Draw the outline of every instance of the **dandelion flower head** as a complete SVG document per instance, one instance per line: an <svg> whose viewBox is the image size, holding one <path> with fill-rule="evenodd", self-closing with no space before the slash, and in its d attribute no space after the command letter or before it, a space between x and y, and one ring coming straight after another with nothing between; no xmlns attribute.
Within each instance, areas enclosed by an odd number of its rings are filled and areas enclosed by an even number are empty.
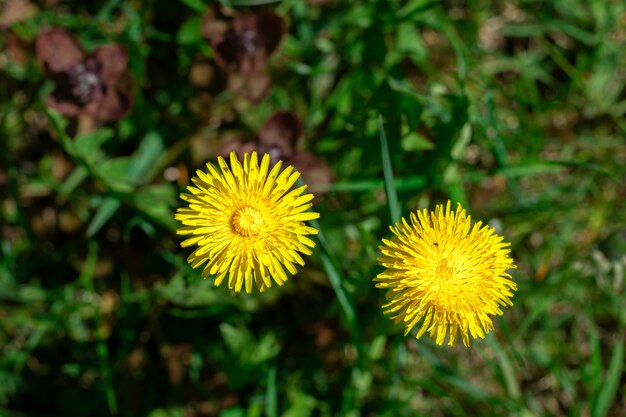
<svg viewBox="0 0 626 417"><path fill-rule="evenodd" d="M471 225L471 218L459 204L456 211L451 211L449 200L446 206L438 205L432 213L425 209L410 214L410 225L404 218L390 229L395 236L388 240L383 239L379 261L386 269L375 278L376 287L389 289L383 309L397 323L403 323L406 335L421 321L416 339L426 333L439 345L443 344L449 333L448 345L455 346L459 333L465 347L470 345L470 338L482 338L494 328L491 316L502 314L501 306L512 305L511 298L517 287L506 270L516 267L509 255L509 243L503 242L503 237L496 235L494 229L479 222Z"/></svg>
<svg viewBox="0 0 626 417"><path fill-rule="evenodd" d="M232 151L230 157L230 167L222 157L217 158L219 169L207 162L207 172L198 170L192 180L194 185L187 187L188 192L180 195L190 206L178 209L175 218L184 224L176 233L189 237L181 243L181 247L198 246L188 259L193 268L203 265L202 277L215 276L215 286L219 286L228 276L228 287L238 293L243 287L248 294L252 291L253 283L262 291L271 286L273 281L280 286L288 279L288 273L296 274L296 264L303 266L304 261L300 254L310 255L315 244L307 235L317 234L317 230L305 225L305 221L318 218L319 214L307 210L311 207L312 194L302 194L308 186L304 185L291 189L301 175L290 166L281 171L282 162L278 162L270 170L270 156L266 153L259 164L258 153L244 154L243 164Z"/></svg>

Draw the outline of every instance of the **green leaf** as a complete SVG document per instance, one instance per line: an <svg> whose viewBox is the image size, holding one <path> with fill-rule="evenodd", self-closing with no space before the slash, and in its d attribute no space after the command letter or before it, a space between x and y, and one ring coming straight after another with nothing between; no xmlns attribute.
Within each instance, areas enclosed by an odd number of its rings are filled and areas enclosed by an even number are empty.
<svg viewBox="0 0 626 417"><path fill-rule="evenodd" d="M104 198L92 220L88 227L86 233L86 237L91 237L97 233L103 226L115 213L120 207L121 203L115 196L109 196Z"/></svg>
<svg viewBox="0 0 626 417"><path fill-rule="evenodd" d="M403 150L408 152L411 151L416 151L431 150L435 148L435 145L430 141L421 135L416 132L411 132L403 137L401 141L401 145Z"/></svg>
<svg viewBox="0 0 626 417"><path fill-rule="evenodd" d="M119 157L121 158L110 159L102 162L95 166L94 168L96 176L112 191L123 193L128 193L132 191L134 187L128 174L132 161L129 157Z"/></svg>
<svg viewBox="0 0 626 417"><path fill-rule="evenodd" d="M154 169L157 161L164 151L164 147L162 139L160 135L154 132L150 132L144 138L140 145L136 155L132 158L132 162L128 165L127 173L130 181L137 183L144 183L152 179Z"/></svg>
<svg viewBox="0 0 626 417"><path fill-rule="evenodd" d="M102 145L112 138L114 134L113 130L108 128L103 128L95 131L79 135L74 140L73 150L72 155L92 163L96 161L102 153L101 150Z"/></svg>
<svg viewBox="0 0 626 417"><path fill-rule="evenodd" d="M242 326L234 326L227 323L222 323L219 328L225 343L233 354L237 357L240 366L252 366L260 364L276 356L280 351L280 347L273 333L267 333L257 341L248 329Z"/></svg>
<svg viewBox="0 0 626 417"><path fill-rule="evenodd" d="M287 387L289 400L288 405L289 408L285 410L282 414L283 417L308 417L313 415L317 404L316 398L305 393L296 387L289 385Z"/></svg>
<svg viewBox="0 0 626 417"><path fill-rule="evenodd" d="M89 175L88 170L83 166L78 165L66 179L65 179L60 188L60 193L67 196L71 194Z"/></svg>
<svg viewBox="0 0 626 417"><path fill-rule="evenodd" d="M199 42L203 42L201 34L202 15L194 15L186 20L180 27L176 37L178 44L183 45L191 45Z"/></svg>
<svg viewBox="0 0 626 417"><path fill-rule="evenodd" d="M174 231L179 225L174 219L172 215L172 207L174 206L176 197L176 191L173 185L167 183L146 186L142 187L132 195L132 200L137 208L151 219L151 221L156 222L170 230Z"/></svg>
<svg viewBox="0 0 626 417"><path fill-rule="evenodd" d="M396 46L397 50L418 62L426 60L428 54L427 50L423 44L420 34L418 26L411 22L400 23L396 29Z"/></svg>
<svg viewBox="0 0 626 417"><path fill-rule="evenodd" d="M219 417L246 417L246 413L245 409L239 406L236 406L228 408L220 412Z"/></svg>

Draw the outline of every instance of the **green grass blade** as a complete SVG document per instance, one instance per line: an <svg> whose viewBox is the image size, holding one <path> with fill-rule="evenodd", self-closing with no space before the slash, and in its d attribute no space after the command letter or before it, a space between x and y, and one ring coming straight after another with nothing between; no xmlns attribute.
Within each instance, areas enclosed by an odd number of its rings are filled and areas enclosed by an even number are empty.
<svg viewBox="0 0 626 417"><path fill-rule="evenodd" d="M100 365L104 386L106 399L110 415L118 415L117 400L112 380L110 365L109 354L101 324L102 318L100 306L94 306L94 323L96 339L96 350ZM98 245L94 240L88 243L88 254L84 268L79 277L78 280L86 290L95 295L96 293L93 277L98 259Z"/></svg>
<svg viewBox="0 0 626 417"><path fill-rule="evenodd" d="M486 343L492 348L497 360L508 394L512 398L517 399L521 399L521 390L514 372L514 367L512 362L507 354L506 350L503 348L495 337L491 336L486 338Z"/></svg>
<svg viewBox="0 0 626 417"><path fill-rule="evenodd" d="M265 397L265 413L266 417L278 417L278 409L277 386L276 382L277 376L277 370L276 366L272 366L268 372L267 381L267 387Z"/></svg>
<svg viewBox="0 0 626 417"><path fill-rule="evenodd" d="M342 276L338 262L334 256L332 251L317 220L311 220L310 225L318 230L317 239L322 250L321 255L322 263L344 314L347 323L351 331L356 335L356 317L354 309L342 284Z"/></svg>
<svg viewBox="0 0 626 417"><path fill-rule="evenodd" d="M342 275L340 265L331 248L318 221L316 220L310 220L310 225L319 231L316 237L321 249L321 258L324 269L327 274L332 287L345 317L348 326L354 337L358 334L355 311L342 284ZM299 178L296 183L298 187L304 185L302 178Z"/></svg>
<svg viewBox="0 0 626 417"><path fill-rule="evenodd" d="M382 115L379 115L378 124L380 137L382 156L382 160L384 176L385 190L387 198L387 203L390 215L391 222L395 223L400 221L401 209L396 190L395 183L391 161L386 134L383 123Z"/></svg>
<svg viewBox="0 0 626 417"><path fill-rule="evenodd" d="M614 349L611 358L607 374L596 401L595 406L592 410L592 417L602 417L606 416L615 398L624 366L624 334L622 334L615 340Z"/></svg>
<svg viewBox="0 0 626 417"><path fill-rule="evenodd" d="M349 193L368 192L385 187L385 183L383 180L375 179L366 179L364 180L332 183L327 185L319 186L311 186L310 191L314 193L340 193L344 192ZM424 188L427 182L425 176L409 176L411 177L399 178L395 178L395 186L397 190L405 191L408 190L418 190Z"/></svg>

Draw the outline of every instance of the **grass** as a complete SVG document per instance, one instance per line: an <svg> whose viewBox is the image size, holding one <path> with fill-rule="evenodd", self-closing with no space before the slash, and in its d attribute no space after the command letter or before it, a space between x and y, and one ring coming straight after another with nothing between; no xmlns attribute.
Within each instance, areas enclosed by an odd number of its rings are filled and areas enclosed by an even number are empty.
<svg viewBox="0 0 626 417"><path fill-rule="evenodd" d="M0 403L0 415L15 416L391 416L626 416L625 328L626 202L626 89L626 6L620 1L447 1L401 0L349 2L339 0L317 5L304 0L219 2L243 10L273 10L287 20L288 33L267 66L274 82L270 96L257 105L214 85L220 78L212 50L199 31L207 5L199 0L138 2L106 1L60 2L54 7L35 0L39 12L0 30ZM304 140L300 147L328 161L335 182L316 187L319 237L314 256L285 286L249 296L214 287L186 264L187 249L180 249L173 214L190 175L232 137L253 138L269 116L279 110L294 111L304 122ZM413 210L448 200L461 202L474 217L492 225L510 241L518 268L512 274L519 287L512 307L494 321L497 330L468 349L439 347L426 338L406 337L379 309L384 296L373 286L380 239L389 236L388 224ZM88 133L75 134L76 123L47 108L45 98L54 87L35 60L34 41L42 27L65 26L89 49L115 41L129 49L135 101L131 115ZM193 75L213 70L213 83L198 82ZM164 175L172 167L179 177Z"/></svg>

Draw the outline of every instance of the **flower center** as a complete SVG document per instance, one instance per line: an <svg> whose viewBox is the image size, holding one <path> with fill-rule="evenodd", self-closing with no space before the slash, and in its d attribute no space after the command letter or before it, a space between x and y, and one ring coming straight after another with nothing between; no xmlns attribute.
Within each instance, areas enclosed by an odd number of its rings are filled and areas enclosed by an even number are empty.
<svg viewBox="0 0 626 417"><path fill-rule="evenodd" d="M263 217L259 211L249 206L244 206L235 211L231 218L231 225L235 233L243 237L255 236L259 234L265 222L264 221Z"/></svg>
<svg viewBox="0 0 626 417"><path fill-rule="evenodd" d="M447 261L447 259L443 258L437 263L436 272L442 280L449 280L455 273L456 272L456 268L452 265L450 265Z"/></svg>

